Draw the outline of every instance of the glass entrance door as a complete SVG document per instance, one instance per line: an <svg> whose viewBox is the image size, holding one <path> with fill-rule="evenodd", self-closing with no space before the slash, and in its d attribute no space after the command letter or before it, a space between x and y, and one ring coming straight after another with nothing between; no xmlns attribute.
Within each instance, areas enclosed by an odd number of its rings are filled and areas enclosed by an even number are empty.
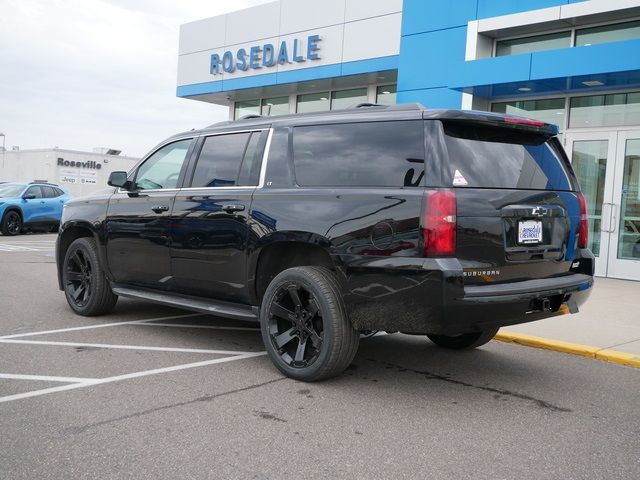
<svg viewBox="0 0 640 480"><path fill-rule="evenodd" d="M589 247L596 256L596 275L640 280L640 131L619 132L615 131L604 132L566 132L566 148L588 204L589 231Z"/></svg>

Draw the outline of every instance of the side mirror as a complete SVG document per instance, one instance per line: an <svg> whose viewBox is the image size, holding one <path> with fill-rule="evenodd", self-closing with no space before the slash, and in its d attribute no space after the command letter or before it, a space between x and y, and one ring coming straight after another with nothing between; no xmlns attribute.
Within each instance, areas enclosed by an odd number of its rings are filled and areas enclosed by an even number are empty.
<svg viewBox="0 0 640 480"><path fill-rule="evenodd" d="M110 186L122 188L128 190L130 187L130 181L129 183L128 178L127 172L121 171L115 171L110 174L107 184Z"/></svg>
<svg viewBox="0 0 640 480"><path fill-rule="evenodd" d="M28 194L23 196L23 199L28 200L37 198L35 194Z"/></svg>

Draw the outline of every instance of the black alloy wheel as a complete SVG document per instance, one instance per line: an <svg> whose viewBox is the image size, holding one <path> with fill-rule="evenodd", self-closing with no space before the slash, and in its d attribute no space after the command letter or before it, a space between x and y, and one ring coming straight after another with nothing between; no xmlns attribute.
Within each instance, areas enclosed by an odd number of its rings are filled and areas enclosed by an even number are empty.
<svg viewBox="0 0 640 480"><path fill-rule="evenodd" d="M265 347L273 363L283 374L300 381L315 381L339 375L348 367L356 354L360 338L359 332L354 329L348 317L342 294L340 283L336 274L327 268L315 266L302 266L287 269L276 276L270 283L263 297L260 314L261 330Z"/></svg>
<svg viewBox="0 0 640 480"><path fill-rule="evenodd" d="M274 301L270 304L268 326L271 342L285 364L293 368L306 368L313 364L317 359L321 351L323 339L323 320L315 297L302 285L295 282L290 282L281 285L276 289Z"/></svg>
<svg viewBox="0 0 640 480"><path fill-rule="evenodd" d="M100 266L96 244L92 238L78 238L71 243L65 253L62 271L62 282L66 298L69 305L75 313L86 316L91 316L105 314L112 310L119 298L112 292L111 287Z"/></svg>
<svg viewBox="0 0 640 480"><path fill-rule="evenodd" d="M85 307L90 298L92 291L92 274L93 268L85 252L81 249L75 249L67 259L65 266L65 289L69 297L77 307L81 308Z"/></svg>
<svg viewBox="0 0 640 480"><path fill-rule="evenodd" d="M6 213L3 220L2 225L2 233L5 235L14 236L20 234L22 229L22 220L20 214L13 210Z"/></svg>

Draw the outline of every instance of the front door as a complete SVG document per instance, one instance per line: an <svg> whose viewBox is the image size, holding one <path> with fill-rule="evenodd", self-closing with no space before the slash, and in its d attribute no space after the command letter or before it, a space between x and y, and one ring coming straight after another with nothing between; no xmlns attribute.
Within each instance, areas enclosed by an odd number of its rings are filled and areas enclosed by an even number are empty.
<svg viewBox="0 0 640 480"><path fill-rule="evenodd" d="M129 177L134 186L130 191L118 190L109 200L106 222L107 243L106 248L109 269L115 282L140 285L154 288L165 289L171 288L170 243L171 215L175 197L186 168L186 161L191 151L192 139L185 139L165 145L148 157Z"/></svg>
<svg viewBox="0 0 640 480"><path fill-rule="evenodd" d="M589 231L589 247L597 258L596 263L596 275L627 279L640 280L640 199L638 190L640 171L640 131L605 131L601 132L567 132L566 137L566 148L588 204Z"/></svg>

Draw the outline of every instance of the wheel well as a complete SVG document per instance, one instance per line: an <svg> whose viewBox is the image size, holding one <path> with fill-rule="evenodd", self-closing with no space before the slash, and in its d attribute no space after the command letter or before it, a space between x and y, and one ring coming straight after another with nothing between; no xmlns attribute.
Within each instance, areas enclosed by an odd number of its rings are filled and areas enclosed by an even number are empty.
<svg viewBox="0 0 640 480"><path fill-rule="evenodd" d="M267 246L262 250L258 259L255 280L257 300L261 301L265 291L272 280L281 272L289 268L300 266L323 266L335 271L335 266L328 252L320 246L310 244L294 242L280 242Z"/></svg>
<svg viewBox="0 0 640 480"><path fill-rule="evenodd" d="M13 211L14 211L20 215L21 220L23 220L23 213L21 209L19 207L15 206L8 206L2 216L3 219L8 212Z"/></svg>
<svg viewBox="0 0 640 480"><path fill-rule="evenodd" d="M93 238L93 233L88 227L73 226L65 229L60 235L58 241L58 247L57 251L58 255L58 265L62 265L66 252L71 243L77 239L85 237ZM59 268L58 274L60 286L62 284L62 268Z"/></svg>

